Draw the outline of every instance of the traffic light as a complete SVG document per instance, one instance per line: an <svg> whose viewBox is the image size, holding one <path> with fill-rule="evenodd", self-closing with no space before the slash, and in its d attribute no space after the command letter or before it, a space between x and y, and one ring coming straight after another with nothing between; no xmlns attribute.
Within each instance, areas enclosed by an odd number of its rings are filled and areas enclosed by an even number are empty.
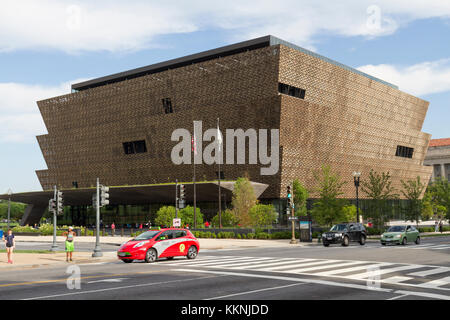
<svg viewBox="0 0 450 320"><path fill-rule="evenodd" d="M57 213L58 215L62 215L64 213L63 200L63 194L62 192L58 190L57 193L56 207Z"/></svg>
<svg viewBox="0 0 450 320"><path fill-rule="evenodd" d="M182 184L180 184L179 202L179 208L184 208L185 202L185 186Z"/></svg>
<svg viewBox="0 0 450 320"><path fill-rule="evenodd" d="M289 184L287 187L287 206L286 210L288 214L289 213L292 205L292 197L291 188Z"/></svg>
<svg viewBox="0 0 450 320"><path fill-rule="evenodd" d="M102 207L109 204L109 187L103 186L101 186L100 191L100 206Z"/></svg>
<svg viewBox="0 0 450 320"><path fill-rule="evenodd" d="M56 201L54 199L50 199L49 202L49 212L55 212L56 208Z"/></svg>

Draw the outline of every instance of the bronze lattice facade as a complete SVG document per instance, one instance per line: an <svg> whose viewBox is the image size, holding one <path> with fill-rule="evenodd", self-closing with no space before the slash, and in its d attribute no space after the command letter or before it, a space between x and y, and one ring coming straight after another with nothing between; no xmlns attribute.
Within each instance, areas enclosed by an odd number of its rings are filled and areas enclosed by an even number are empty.
<svg viewBox="0 0 450 320"><path fill-rule="evenodd" d="M36 172L44 190L50 189L55 185L70 189L75 180L80 188L93 186L98 176L104 185L116 186L153 184L180 181L192 181L192 165L173 165L169 154L176 143L171 141L171 133L178 128L186 128L192 132L193 120L202 120L204 128L214 128L219 117L221 129L280 129L280 167L277 174L270 176L261 176L260 165L223 165L224 179L232 180L247 174L251 180L270 185L261 197L268 199L284 198L287 184L298 178L311 188L314 184L313 171L327 163L348 181L345 190L345 197L354 198L352 171L361 171L363 179L371 169L390 172L395 186L400 189L400 179L412 179L418 176L427 182L432 170L422 165L431 135L421 132L428 107L428 102L402 92L394 86L270 36L201 54L187 57L174 62L149 67L73 86L78 92L37 102L49 133L37 137L49 169ZM217 179L217 165L196 165L197 180L208 181ZM125 143L145 141L145 151L138 153L127 152ZM301 98L290 92L280 93L280 83L303 91ZM414 151L403 154L404 147Z"/></svg>

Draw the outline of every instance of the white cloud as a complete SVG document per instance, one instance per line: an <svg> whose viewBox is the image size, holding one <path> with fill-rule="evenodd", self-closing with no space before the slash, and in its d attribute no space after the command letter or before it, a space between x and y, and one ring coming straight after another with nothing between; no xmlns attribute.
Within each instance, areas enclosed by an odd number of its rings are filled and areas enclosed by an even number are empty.
<svg viewBox="0 0 450 320"><path fill-rule="evenodd" d="M204 0L178 1L173 0L157 1L131 0L127 1L111 0L98 0L94 1L80 0L2 0L2 8L0 12L0 51L5 50L48 48L71 52L104 50L113 51L137 50L156 45L156 36L178 33L186 33L201 30L229 30L234 35L230 41L246 39L267 34L271 34L310 48L314 46L314 36L320 33L328 33L346 36L356 36L375 37L393 33L400 27L414 20L435 17L450 18L450 1L444 0L378 0L343 0L339 1L309 0L300 1L296 0L275 1L269 0L234 0L213 2Z"/></svg>
<svg viewBox="0 0 450 320"><path fill-rule="evenodd" d="M437 61L425 62L409 66L398 66L385 64L375 65L367 65L356 68L359 70L394 84L398 85L400 90L404 91L417 96L450 91L450 59L442 59Z"/></svg>
<svg viewBox="0 0 450 320"><path fill-rule="evenodd" d="M63 83L57 86L48 86L30 85L14 83L0 83L0 142L24 142L26 143L35 142L36 135L46 134L47 132L36 102L40 100L65 94L70 93L70 84L84 81L87 79L79 79L72 81Z"/></svg>

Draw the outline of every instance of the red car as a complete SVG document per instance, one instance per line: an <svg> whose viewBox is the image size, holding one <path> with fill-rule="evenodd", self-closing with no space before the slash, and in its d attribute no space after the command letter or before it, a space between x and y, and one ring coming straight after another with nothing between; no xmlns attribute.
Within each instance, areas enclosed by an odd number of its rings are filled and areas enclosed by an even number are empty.
<svg viewBox="0 0 450 320"><path fill-rule="evenodd" d="M145 232L133 239L123 244L119 249L117 254L119 259L126 263L130 263L134 260L144 260L148 263L153 262L160 258L166 258L171 259L176 256L185 256L189 259L194 259L197 257L200 247L199 242L189 230L178 228L167 228L169 229L153 230Z"/></svg>

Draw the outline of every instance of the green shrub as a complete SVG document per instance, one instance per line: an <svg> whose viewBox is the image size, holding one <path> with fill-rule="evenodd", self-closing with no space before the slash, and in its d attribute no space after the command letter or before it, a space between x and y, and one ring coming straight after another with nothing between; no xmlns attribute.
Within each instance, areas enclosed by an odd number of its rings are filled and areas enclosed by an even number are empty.
<svg viewBox="0 0 450 320"><path fill-rule="evenodd" d="M248 233L247 236L248 239L254 239L255 238L255 234L253 233Z"/></svg>
<svg viewBox="0 0 450 320"><path fill-rule="evenodd" d="M211 234L211 238L216 239L216 235L217 234L213 233Z"/></svg>
<svg viewBox="0 0 450 320"><path fill-rule="evenodd" d="M37 230L29 226L17 226L13 228L12 227L12 232L15 233L39 233L39 230Z"/></svg>
<svg viewBox="0 0 450 320"><path fill-rule="evenodd" d="M366 231L367 229L367 234L370 235L381 235L384 231L385 230L374 228L367 228Z"/></svg>
<svg viewBox="0 0 450 320"><path fill-rule="evenodd" d="M269 234L264 232L259 232L261 233L257 233L256 236L257 239L270 239L270 235Z"/></svg>
<svg viewBox="0 0 450 320"><path fill-rule="evenodd" d="M237 238L236 236L237 239L242 239L242 238L241 234L237 234Z"/></svg>
<svg viewBox="0 0 450 320"><path fill-rule="evenodd" d="M247 235L246 234L242 234L241 237L243 239L247 239Z"/></svg>

